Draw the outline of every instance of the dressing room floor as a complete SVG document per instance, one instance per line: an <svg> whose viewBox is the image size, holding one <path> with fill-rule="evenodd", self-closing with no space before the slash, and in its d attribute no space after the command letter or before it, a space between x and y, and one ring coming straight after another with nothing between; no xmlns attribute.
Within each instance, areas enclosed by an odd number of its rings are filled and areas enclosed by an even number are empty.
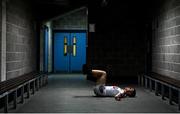
<svg viewBox="0 0 180 114"><path fill-rule="evenodd" d="M93 85L96 83L86 80L86 76L81 74L64 74L58 75L60 74L56 74L54 75L50 75L48 81L49 79L48 85L42 88L32 96L31 96L30 100L26 100L26 103L22 105L18 104L18 106L17 110L12 111L15 112L22 113L20 112L29 113L35 112L38 113L57 113L55 112L62 113L72 113L70 112L77 113L96 113L94 112L103 113L111 113L120 112L118 113L126 112L130 113L134 112L138 113L141 112L145 113L146 112L156 112L156 113L160 112L164 113L165 112L178 112L177 104L173 105L169 105L167 100L163 101L160 96L155 96L154 93L141 87L135 86L136 90L137 90L137 94L135 98L125 98L120 101L115 101L115 99L113 98L107 97L103 98L99 97L95 97L93 91L92 92ZM123 84L119 87L124 86Z"/></svg>

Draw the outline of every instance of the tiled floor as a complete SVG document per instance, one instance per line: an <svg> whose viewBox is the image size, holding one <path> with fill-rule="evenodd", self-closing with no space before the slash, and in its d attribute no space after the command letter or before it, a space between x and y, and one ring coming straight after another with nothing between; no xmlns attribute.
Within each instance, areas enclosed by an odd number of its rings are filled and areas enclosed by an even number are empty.
<svg viewBox="0 0 180 114"><path fill-rule="evenodd" d="M160 113L169 112L178 112L178 110L177 106L173 105L169 105L167 99L166 101L162 101L160 97L154 95L154 93L137 86L135 86L137 91L137 96L134 98L125 98L120 101L115 101L114 98L107 97L103 98L99 97L95 97L93 92L92 89L95 83L87 80L85 76L81 74L62 74L60 75L56 74L54 75L50 75L49 78L49 82L47 86L41 89L24 104L23 105L19 105L16 111L14 112L22 113L20 112L29 113L33 112L40 113L57 113L55 112L62 113L60 112L67 113L72 113L70 112L77 113L94 113L96 112L101 113L108 112L106 113L111 113L120 112L118 113L126 112L130 113L134 112L138 113L141 112L145 113L146 112L158 112L156 113L162 112Z"/></svg>

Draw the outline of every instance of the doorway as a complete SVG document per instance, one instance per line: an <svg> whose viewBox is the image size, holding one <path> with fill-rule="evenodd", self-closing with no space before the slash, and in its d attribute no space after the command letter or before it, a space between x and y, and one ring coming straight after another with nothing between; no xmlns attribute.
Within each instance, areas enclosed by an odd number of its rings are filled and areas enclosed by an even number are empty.
<svg viewBox="0 0 180 114"><path fill-rule="evenodd" d="M69 32L71 31L67 31L63 32L54 32L54 72L67 73L81 72L82 71L82 67L86 62L86 31L77 31Z"/></svg>

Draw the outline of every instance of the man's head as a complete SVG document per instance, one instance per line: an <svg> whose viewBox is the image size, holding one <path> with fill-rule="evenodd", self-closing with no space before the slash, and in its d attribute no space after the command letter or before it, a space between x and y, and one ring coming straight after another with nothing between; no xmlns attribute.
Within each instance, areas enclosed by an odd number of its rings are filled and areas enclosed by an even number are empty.
<svg viewBox="0 0 180 114"><path fill-rule="evenodd" d="M125 90L125 94L130 97L135 97L136 95L136 90L134 88L130 87L125 87L124 90Z"/></svg>

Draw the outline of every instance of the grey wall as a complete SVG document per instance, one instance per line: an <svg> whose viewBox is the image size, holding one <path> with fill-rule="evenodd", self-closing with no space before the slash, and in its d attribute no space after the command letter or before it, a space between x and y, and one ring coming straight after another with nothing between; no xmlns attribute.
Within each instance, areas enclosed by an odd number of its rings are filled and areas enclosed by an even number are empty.
<svg viewBox="0 0 180 114"><path fill-rule="evenodd" d="M158 12L156 16L155 17L153 24L153 30L152 49L152 71L160 74L174 78L180 80L180 1L178 0L166 0L166 3L164 0L164 2L157 12Z"/></svg>
<svg viewBox="0 0 180 114"><path fill-rule="evenodd" d="M1 46L0 60L0 64L1 68L0 66L1 81L7 80L6 79L6 0L2 0L1 3L1 35L0 44L1 42L0 46L1 44L0 48Z"/></svg>
<svg viewBox="0 0 180 114"><path fill-rule="evenodd" d="M2 0L0 3L0 39L1 37L1 32L2 20Z"/></svg>
<svg viewBox="0 0 180 114"><path fill-rule="evenodd" d="M0 1L0 39L1 39L2 33L2 1ZM1 82L2 78L0 75L0 80ZM0 48L1 46L1 40L0 41ZM1 47L0 49L0 54L1 52ZM1 60L0 63L1 65Z"/></svg>
<svg viewBox="0 0 180 114"><path fill-rule="evenodd" d="M36 52L36 46L35 29L35 25L33 17L31 10L31 2L30 4L29 0L8 0L7 5L7 20L6 27L7 25L7 30L6 34L7 36L6 40L7 44L6 49L7 47L6 54L7 56L6 60L6 64L7 70L6 68L7 74L7 79L13 78L23 74L28 73L32 71L36 70L36 65L37 67L36 60L37 59Z"/></svg>
<svg viewBox="0 0 180 114"><path fill-rule="evenodd" d="M145 64L145 48L146 43L144 38L145 30L143 25L144 23L143 19L144 20L141 7L136 7L139 5L136 2L122 1L122 3L118 3L118 1L112 0L113 1L109 1L108 5L106 7L102 7L100 3L94 1L94 2L89 1L89 10L88 19L89 23L94 23L96 31L93 33L87 33L89 34L88 43L89 41L88 54L88 60L90 64L110 65L112 68L112 74L107 78L111 79L115 79L115 80L119 79L122 81L123 78L129 78L127 79L136 78L138 74L138 73L142 72L146 69L144 68Z"/></svg>
<svg viewBox="0 0 180 114"><path fill-rule="evenodd" d="M87 30L87 24L88 26L87 22L88 24L87 20L88 20L87 16L86 12L87 14L86 8L81 8L76 10L75 10L59 17L60 18L56 18L53 22L53 29L64 30Z"/></svg>
<svg viewBox="0 0 180 114"><path fill-rule="evenodd" d="M0 1L0 39L1 39L2 26L2 1ZM1 41L2 40L0 40L0 41ZM1 44L1 43L0 42L0 44Z"/></svg>

